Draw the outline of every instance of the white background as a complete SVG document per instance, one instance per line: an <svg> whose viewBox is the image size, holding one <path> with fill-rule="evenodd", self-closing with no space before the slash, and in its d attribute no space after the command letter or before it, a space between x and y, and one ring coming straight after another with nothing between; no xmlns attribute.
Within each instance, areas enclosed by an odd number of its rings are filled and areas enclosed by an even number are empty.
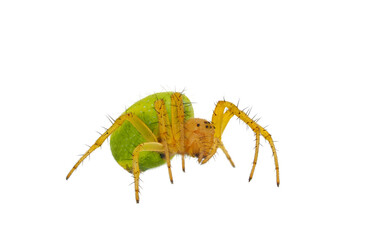
<svg viewBox="0 0 382 240"><path fill-rule="evenodd" d="M382 32L381 1L165 1L0 1L0 126L1 130L0 157L0 239L193 239L310 239L381 239L381 129ZM248 178L254 153L254 134L236 119L232 119L222 139L237 166L233 169L220 151L207 165L199 166L194 159L186 159L186 174L181 171L180 157L173 160L174 185L170 184L166 167L161 167L142 173L141 203L135 204L133 178L113 160L108 143L90 155L67 182L64 177L87 148L84 144L92 144L104 127L111 126L106 116L118 117L124 109L146 95L163 90L183 90L194 103L195 116L210 119L215 103L224 98L235 103L240 100L239 108L252 107L251 116L261 117L259 123L267 128L274 138L279 156L281 185L276 187L274 164L270 147L263 138L254 179L248 184Z"/></svg>

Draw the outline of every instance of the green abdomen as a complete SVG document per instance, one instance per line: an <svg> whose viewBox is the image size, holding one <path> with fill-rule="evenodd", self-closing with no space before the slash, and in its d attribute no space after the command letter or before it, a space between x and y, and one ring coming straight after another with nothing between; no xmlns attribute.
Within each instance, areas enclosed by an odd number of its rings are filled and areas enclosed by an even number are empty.
<svg viewBox="0 0 382 240"><path fill-rule="evenodd" d="M136 146L146 141L145 140L130 122L126 121L123 125L116 130L111 136L110 141L110 145L113 156L118 163L124 168L130 172L132 168L132 154ZM174 92L165 92L161 93L157 93L146 97L140 100L127 109L124 113L130 112L138 116L151 130L158 138L158 119L154 104L156 100L161 99L165 101L166 110L171 122L171 96ZM158 152L140 152L139 165L141 171L142 171L159 166L165 163ZM194 117L193 108L188 98L182 94L186 120Z"/></svg>

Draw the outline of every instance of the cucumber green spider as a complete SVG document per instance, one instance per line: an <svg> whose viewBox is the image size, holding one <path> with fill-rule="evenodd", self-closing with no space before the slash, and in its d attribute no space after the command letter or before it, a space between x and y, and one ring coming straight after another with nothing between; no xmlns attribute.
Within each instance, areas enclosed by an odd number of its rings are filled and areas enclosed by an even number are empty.
<svg viewBox="0 0 382 240"><path fill-rule="evenodd" d="M211 122L198 118L194 118L193 110L191 102L184 94L177 92L163 92L148 96L140 100L130 107L118 118L114 121L111 127L107 129L77 162L65 178L68 179L74 171L85 158L96 149L111 135L110 144L113 156L120 165L134 176L136 202L139 203L139 176L141 172L167 163L168 171L171 183L173 183L171 167L171 158L178 153L182 156L182 168L185 172L185 155L198 158L198 163L206 164L216 152L219 147L233 166L235 166L221 139L223 133L230 119L235 116L246 123L252 129L256 136L255 155L249 178L249 182L252 179L257 161L261 134L270 144L274 157L276 173L276 182L278 187L280 182L279 175L279 166L275 146L271 136L264 128L259 125L244 112L239 110L237 106L227 101L219 101L213 112Z"/></svg>

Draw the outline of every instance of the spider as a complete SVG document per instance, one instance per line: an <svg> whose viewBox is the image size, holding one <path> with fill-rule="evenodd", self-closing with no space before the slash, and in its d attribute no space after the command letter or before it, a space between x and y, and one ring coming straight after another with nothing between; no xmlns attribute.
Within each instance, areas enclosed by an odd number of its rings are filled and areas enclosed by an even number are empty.
<svg viewBox="0 0 382 240"><path fill-rule="evenodd" d="M252 179L257 161L261 134L269 142L274 156L277 186L280 185L278 160L274 143L270 134L244 112L239 110L237 106L227 101L219 101L213 112L211 122L198 118L194 118L193 110L191 102L184 94L177 92L163 92L148 96L140 100L127 109L121 116L114 120L112 126L106 130L76 163L66 177L68 179L81 162L103 143L110 136L110 146L114 158L124 169L133 174L134 178L136 203L139 203L139 176L141 172L167 163L168 172L171 183L173 183L173 179L170 159L177 154L182 155L182 170L185 171L185 155L198 158L198 163L205 164L214 156L218 148L222 150L232 166L235 167L234 163L223 144L221 138L228 123L234 115L244 122L252 129L256 136L255 153L253 164L248 181Z"/></svg>

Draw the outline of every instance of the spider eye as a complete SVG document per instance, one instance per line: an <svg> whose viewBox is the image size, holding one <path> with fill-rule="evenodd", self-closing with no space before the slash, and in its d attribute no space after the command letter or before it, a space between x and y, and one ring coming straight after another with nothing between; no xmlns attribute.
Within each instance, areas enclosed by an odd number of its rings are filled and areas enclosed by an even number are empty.
<svg viewBox="0 0 382 240"><path fill-rule="evenodd" d="M198 127L201 125L198 123L197 126Z"/></svg>

